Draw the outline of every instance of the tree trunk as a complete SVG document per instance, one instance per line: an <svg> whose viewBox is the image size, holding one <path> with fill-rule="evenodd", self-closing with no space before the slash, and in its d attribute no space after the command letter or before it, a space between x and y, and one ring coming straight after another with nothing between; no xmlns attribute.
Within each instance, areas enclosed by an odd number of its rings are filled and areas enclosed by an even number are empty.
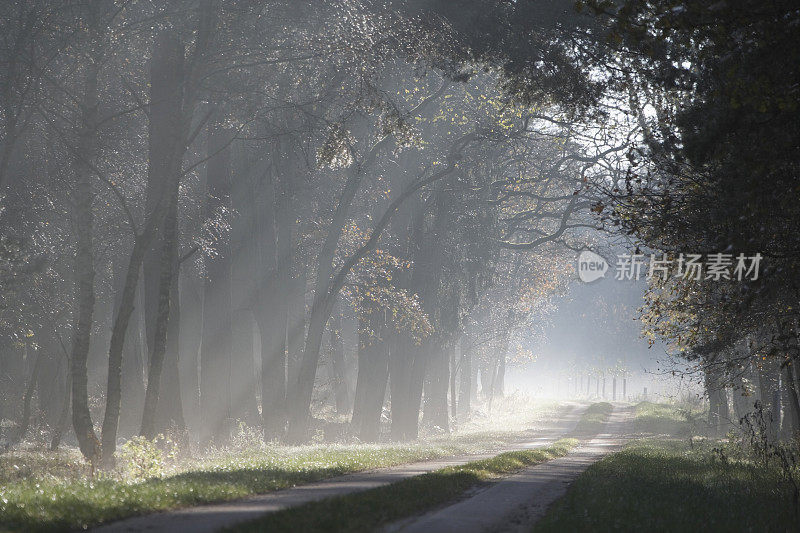
<svg viewBox="0 0 800 533"><path fill-rule="evenodd" d="M449 350L450 354L449 366L450 370L449 389L450 387L450 416L454 425L457 425L458 416L457 383L458 371L460 366L457 362L456 355L456 349L455 346Z"/></svg>
<svg viewBox="0 0 800 533"><path fill-rule="evenodd" d="M171 274L169 297L170 303L164 359L161 382L159 389L159 400L156 405L155 422L155 432L173 431L182 432L186 429L181 391L179 364L180 346L180 331L182 327L179 288L179 272L177 240L177 235L172 253L174 263Z"/></svg>
<svg viewBox="0 0 800 533"><path fill-rule="evenodd" d="M188 105L180 89L183 81L183 47L173 30L164 30L157 36L151 63L151 78L148 175L147 192L147 216L144 227L135 238L129 260L122 294L112 330L110 345L106 407L103 425L103 465L112 466L119 422L121 391L122 356L125 344L125 339L136 299L140 271L151 243L165 219L170 206L166 205L172 197L171 191L177 188L180 177L180 167L188 133ZM145 308L147 308L147 297L145 293Z"/></svg>
<svg viewBox="0 0 800 533"><path fill-rule="evenodd" d="M90 163L95 159L97 151L97 111L98 101L97 86L100 63L94 59L88 63L84 84L82 124L77 155L74 162L76 179L73 196L76 243L75 261L72 348L71 362L73 409L73 425L82 455L94 466L99 458L101 446L94 429L89 408L87 365L95 301L94 283L93 222L93 202L94 196Z"/></svg>
<svg viewBox="0 0 800 533"><path fill-rule="evenodd" d="M423 384L428 360L427 341L421 347L407 334L400 333L392 336L393 341L389 351L390 385L392 418L391 429L391 436L394 441L408 441L417 439L418 435L419 414L421 405Z"/></svg>
<svg viewBox="0 0 800 533"><path fill-rule="evenodd" d="M40 372L42 357L40 350L37 350L33 367L25 389L25 393L23 399L23 409L21 418L18 427L18 432L14 441L19 442L23 440L28 429L30 421L31 409L31 404L37 381Z"/></svg>
<svg viewBox="0 0 800 533"><path fill-rule="evenodd" d="M146 341L142 330L143 324L141 285L137 284L136 292L134 299L140 301L134 304L134 308L129 320L127 333L123 345L121 368L121 403L127 407L119 412L119 433L123 436L134 435L138 430L144 405L145 383L144 379L145 351ZM119 313L127 273L126 264L115 268L115 304L115 320Z"/></svg>
<svg viewBox="0 0 800 533"><path fill-rule="evenodd" d="M342 318L341 300L335 306L333 314L329 323L334 396L336 411L337 415L345 415L349 410L350 402L346 376L346 369L344 357L344 345L342 335Z"/></svg>
<svg viewBox="0 0 800 533"><path fill-rule="evenodd" d="M184 268L179 275L180 293L181 323L179 348L180 352L179 363L184 406L187 425L195 434L199 430L200 424L199 356L202 337L203 289L202 282L191 273L187 273Z"/></svg>
<svg viewBox="0 0 800 533"><path fill-rule="evenodd" d="M714 380L712 378L710 371L706 370L704 374L704 380L705 390L709 400L708 425L712 430L715 434L719 425L719 397L716 393Z"/></svg>
<svg viewBox="0 0 800 533"><path fill-rule="evenodd" d="M201 349L201 411L203 418L204 440L229 436L233 426L232 369L232 311L231 288L231 250L229 241L217 242L218 255L208 262L208 277L206 281L203 312L203 339ZM209 218L215 216L220 209L230 213L230 171L230 141L231 133L225 130L222 122L225 118L219 115L209 129L208 146L206 213Z"/></svg>
<svg viewBox="0 0 800 533"><path fill-rule="evenodd" d="M260 312L262 375L262 416L265 439L284 438L286 423L287 357L287 346L291 354L298 350L298 341L301 341L304 324L304 279L302 288L293 286L291 268L293 260L292 243L292 226L290 180L290 139L282 136L274 143L273 156L274 170L268 177L263 188L265 195L263 200L265 216L261 226L263 232L261 261L266 272L265 295ZM290 297L294 303L290 313ZM290 315L293 319L290 327Z"/></svg>
<svg viewBox="0 0 800 533"><path fill-rule="evenodd" d="M292 383L288 432L287 437L290 442L299 443L306 441L310 416L310 408L316 371L318 364L322 339L325 327L332 310L335 295L330 294L333 271L333 262L338 243L348 219L349 209L358 190L364 174L360 166L351 169L346 183L338 202L326 236L317 258L316 278L313 301L301 360L296 381Z"/></svg>
<svg viewBox="0 0 800 533"><path fill-rule="evenodd" d="M385 338L387 334L385 315L381 309L370 312L367 320L359 329L358 375L356 387L355 401L351 423L352 429L363 442L372 442L378 440L380 433L380 420L385 397L388 377L388 364L389 360L388 345Z"/></svg>
<svg viewBox="0 0 800 533"><path fill-rule="evenodd" d="M800 394L798 390L798 383L795 366L795 360L788 363L785 367L785 374L789 400L786 410L786 417L788 420L787 427L787 435L794 436L800 429Z"/></svg>
<svg viewBox="0 0 800 533"><path fill-rule="evenodd" d="M506 363L508 347L508 341L506 340L502 349L498 357L496 372L493 389L493 397L504 397L505 389L505 379Z"/></svg>
<svg viewBox="0 0 800 533"><path fill-rule="evenodd" d="M56 427L59 421L59 415L61 411L64 394L62 387L65 371L61 349L55 337L56 333L56 324L46 324L41 329L42 333L35 336L39 345L38 352L38 357L42 359L38 373L38 378L35 383L38 408L42 415L44 423L52 429Z"/></svg>
<svg viewBox="0 0 800 533"><path fill-rule="evenodd" d="M66 379L64 397L60 418L52 437L50 447L52 451L57 450L60 445L61 439L68 429L69 416L71 404L71 372L66 372Z"/></svg>
<svg viewBox="0 0 800 533"><path fill-rule="evenodd" d="M461 376L459 387L458 408L462 421L466 421L469 417L471 412L472 373L472 358L470 350L464 348L462 343L460 370Z"/></svg>
<svg viewBox="0 0 800 533"><path fill-rule="evenodd" d="M156 412L160 394L162 374L166 353L173 294L174 290L173 286L177 281L175 273L177 265L177 209L178 191L177 184L170 193L167 215L164 221L160 271L160 278L158 288L158 311L156 319L152 350L150 354L148 369L148 377L140 435L152 440L156 435L158 429L156 425ZM183 425L182 412L174 422ZM179 398L177 408L181 408ZM172 355L177 358L177 352ZM179 392L179 388L172 392Z"/></svg>
<svg viewBox="0 0 800 533"><path fill-rule="evenodd" d="M436 343L430 364L427 378L424 385L424 391L423 422L431 427L437 427L445 432L449 432L448 403L447 399L448 393L450 353L451 348L444 343Z"/></svg>
<svg viewBox="0 0 800 533"><path fill-rule="evenodd" d="M732 390L735 421L737 423L743 419L746 415L752 411L752 406L749 400L749 393L746 389L745 383L741 374L735 377L734 382L734 386Z"/></svg>
<svg viewBox="0 0 800 533"><path fill-rule="evenodd" d="M109 362L105 412L102 430L103 453L102 462L105 468L113 467L119 421L121 399L122 367L122 356L124 348L126 334L131 316L133 312L140 267L143 261L146 247L146 238L137 237L130 257L120 304L113 326L109 350Z"/></svg>
<svg viewBox="0 0 800 533"><path fill-rule="evenodd" d="M287 386L297 383L301 361L303 356L305 338L308 319L306 307L307 273L306 265L294 265L298 269L291 277L288 284L289 295L288 300L287 329ZM289 395L287 390L287 401ZM286 413L288 418L288 409Z"/></svg>
<svg viewBox="0 0 800 533"><path fill-rule="evenodd" d="M231 147L233 180L236 186L231 188L231 203L236 214L231 221L230 239L231 243L232 295L232 338L233 374L232 381L236 384L233 405L233 417L251 426L261 426L261 421L257 401L258 380L256 372L255 335L257 330L256 305L264 302L253 302L253 295L259 291L259 283L264 270L258 260L261 251L258 241L257 212L263 207L256 202L257 184L250 167L244 143L235 141Z"/></svg>
<svg viewBox="0 0 800 533"><path fill-rule="evenodd" d="M709 424L713 433L719 434L724 425L728 423L730 417L727 393L727 391L717 370L713 369L708 369L705 374L707 395L709 395Z"/></svg>

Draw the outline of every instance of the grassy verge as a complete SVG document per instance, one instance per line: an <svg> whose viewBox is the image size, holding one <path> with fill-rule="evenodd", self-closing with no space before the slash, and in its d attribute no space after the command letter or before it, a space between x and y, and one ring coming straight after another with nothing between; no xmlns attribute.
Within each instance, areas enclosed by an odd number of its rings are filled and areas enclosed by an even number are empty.
<svg viewBox="0 0 800 533"><path fill-rule="evenodd" d="M700 424L702 413L697 409L666 404L658 404L644 401L635 406L634 430L639 433L648 433L658 435L667 435L677 437L689 436Z"/></svg>
<svg viewBox="0 0 800 533"><path fill-rule="evenodd" d="M575 429L575 434L581 436L597 434L602 430L613 410L613 406L607 402L592 403L584 412Z"/></svg>
<svg viewBox="0 0 800 533"><path fill-rule="evenodd" d="M476 424L463 433L435 438L415 444L334 445L326 444L297 447L263 445L257 431L250 435L246 432L239 435L236 449L214 450L201 456L193 451L183 450L186 459L173 462L154 460L153 470L158 472L154 478L149 469L146 480L133 478L119 471L92 480L87 477L87 468L75 448L55 453L40 450L14 451L0 455L0 530L37 531L63 531L80 529L131 516L207 503L231 500L358 471L459 454L487 452L515 442L526 433L520 431L498 430L493 426ZM553 404L536 410L519 402L518 411L529 417L556 417L557 407ZM518 419L516 427L529 427L530 419Z"/></svg>
<svg viewBox="0 0 800 533"><path fill-rule="evenodd" d="M550 446L543 448L502 453L492 458L468 463L413 477L387 486L307 504L275 513L249 523L236 527L230 530L241 533L263 531L372 531L381 526L400 519L420 513L452 500L470 488L489 479L515 472L523 468L565 455L578 443L577 439L562 439Z"/></svg>
<svg viewBox="0 0 800 533"><path fill-rule="evenodd" d="M197 465L197 470L183 472L175 475L138 482L110 478L102 479L37 477L22 479L0 486L0 525L7 528L29 531L55 531L82 528L137 514L205 503L235 499L362 470L474 451L478 446L471 442L466 444L390 446L349 446L315 447L305 450L296 448L290 456L281 450L252 452Z"/></svg>
<svg viewBox="0 0 800 533"><path fill-rule="evenodd" d="M688 441L645 440L637 442L591 466L570 488L566 496L552 507L534 529L535 533L570 531L699 531L796 531L790 487L783 483L778 469L765 469L745 460L722 460L709 443L690 445Z"/></svg>

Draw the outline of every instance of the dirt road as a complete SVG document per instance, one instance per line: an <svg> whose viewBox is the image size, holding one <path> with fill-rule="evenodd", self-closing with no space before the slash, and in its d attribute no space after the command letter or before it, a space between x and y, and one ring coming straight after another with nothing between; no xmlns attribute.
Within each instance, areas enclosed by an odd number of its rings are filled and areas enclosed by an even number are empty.
<svg viewBox="0 0 800 533"><path fill-rule="evenodd" d="M188 508L167 512L134 517L95 528L93 531L105 533L140 532L213 532L269 513L310 502L383 486L410 477L447 467L459 465L471 461L492 457L504 451L534 448L548 445L571 432L577 423L585 407L574 407L552 424L537 431L530 437L506 448L483 454L463 455L356 473L236 501Z"/></svg>
<svg viewBox="0 0 800 533"><path fill-rule="evenodd" d="M568 455L527 469L473 493L463 500L414 518L399 522L386 528L386 532L419 533L477 533L503 531L529 531L532 524L543 516L548 506L564 495L570 484L587 468L605 455L617 450L624 444L630 431L632 415L630 408L615 408L603 432Z"/></svg>

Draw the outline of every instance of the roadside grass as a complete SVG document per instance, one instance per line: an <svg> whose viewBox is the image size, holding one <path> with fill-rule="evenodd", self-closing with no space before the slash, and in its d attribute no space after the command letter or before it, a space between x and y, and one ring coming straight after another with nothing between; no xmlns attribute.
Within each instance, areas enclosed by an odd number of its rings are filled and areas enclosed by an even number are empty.
<svg viewBox="0 0 800 533"><path fill-rule="evenodd" d="M79 529L137 514L239 498L358 471L462 453L470 453L478 448L473 441L468 444L387 446L371 445L294 448L292 453L285 449L255 451L226 458L216 458L200 463L192 470L165 477L136 482L108 477L59 479L50 475L37 475L0 486L0 527L28 531L55 531Z"/></svg>
<svg viewBox="0 0 800 533"><path fill-rule="evenodd" d="M697 430L701 420L702 411L693 407L643 401L635 405L634 431L638 433L646 433L658 435L667 435L675 437L687 437Z"/></svg>
<svg viewBox="0 0 800 533"><path fill-rule="evenodd" d="M645 439L634 443L594 464L575 481L563 499L556 503L533 529L535 533L571 531L759 531L797 531L798 523L794 515L791 490L776 467L766 469L747 460L732 460L714 451L713 443L703 441L693 444L688 441Z"/></svg>
<svg viewBox="0 0 800 533"><path fill-rule="evenodd" d="M488 480L515 472L527 467L566 455L579 442L575 439L562 439L550 446L536 449L502 453L492 458L472 462L427 473L374 489L315 502L269 514L262 518L228 529L238 533L269 531L273 532L288 531L346 531L350 532L373 531L386 524L423 512L454 499L469 489Z"/></svg>
<svg viewBox="0 0 800 533"><path fill-rule="evenodd" d="M600 432L608 420L613 410L613 406L607 402L599 402L592 404L585 410L574 431L576 435L581 436L594 435Z"/></svg>
<svg viewBox="0 0 800 533"><path fill-rule="evenodd" d="M127 517L189 506L237 499L358 471L438 458L452 455L478 453L496 450L518 440L525 432L473 424L466 432L434 437L414 444L320 444L292 447L261 443L258 432L242 428L234 440L236 446L209 450L201 454L187 448L179 453L185 457L157 465L158 476L142 479L123 474L126 468L88 478L88 469L77 450L70 448L57 452L42 450L12 450L0 456L0 530L33 531L64 531L80 529ZM533 420L554 416L558 408L553 404L528 406L527 413L520 407L521 418L517 427L526 428Z"/></svg>
<svg viewBox="0 0 800 533"><path fill-rule="evenodd" d="M0 486L29 479L33 477L46 477L64 479L79 479L86 476L88 469L79 451L75 448L64 448L56 451L29 449L16 450L11 452L0 454Z"/></svg>

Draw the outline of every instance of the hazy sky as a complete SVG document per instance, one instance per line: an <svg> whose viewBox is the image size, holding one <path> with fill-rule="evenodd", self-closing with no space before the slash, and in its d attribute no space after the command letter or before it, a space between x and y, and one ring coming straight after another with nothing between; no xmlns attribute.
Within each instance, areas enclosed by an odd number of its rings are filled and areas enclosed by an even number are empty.
<svg viewBox="0 0 800 533"><path fill-rule="evenodd" d="M507 377L507 392L518 390L539 395L563 394L573 387L576 376L575 368L606 368L620 365L630 371L628 389L630 393L641 393L646 385L650 393L671 391L678 383L662 377L660 370L668 366L664 346L657 344L650 348L640 334L641 328L637 317L646 285L645 281L621 281L614 279L614 268L611 264L605 278L588 284L575 279L565 294L554 299L554 310L546 319L544 341L534 350L537 354L536 360L525 365L509 367ZM590 390L595 391L594 377Z"/></svg>

